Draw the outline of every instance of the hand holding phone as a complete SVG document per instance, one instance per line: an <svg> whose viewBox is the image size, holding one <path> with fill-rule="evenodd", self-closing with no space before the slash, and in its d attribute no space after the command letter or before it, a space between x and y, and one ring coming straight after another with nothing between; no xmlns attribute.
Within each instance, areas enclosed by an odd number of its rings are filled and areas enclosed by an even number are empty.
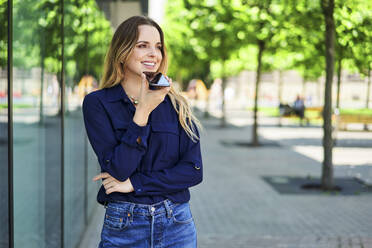
<svg viewBox="0 0 372 248"><path fill-rule="evenodd" d="M146 76L146 78L149 83L149 89L153 90L157 90L162 88L165 87L169 87L170 85L169 81L166 78L162 73L158 72L159 73L151 72L143 72Z"/></svg>

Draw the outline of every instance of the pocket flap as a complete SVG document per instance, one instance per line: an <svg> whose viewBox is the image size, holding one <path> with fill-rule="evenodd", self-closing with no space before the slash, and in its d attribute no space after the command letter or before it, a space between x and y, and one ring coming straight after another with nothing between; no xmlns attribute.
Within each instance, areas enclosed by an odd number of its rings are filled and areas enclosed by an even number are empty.
<svg viewBox="0 0 372 248"><path fill-rule="evenodd" d="M114 128L117 129L127 129L127 128L129 124L130 123L119 119L113 118L112 119L112 123Z"/></svg>
<svg viewBox="0 0 372 248"><path fill-rule="evenodd" d="M155 132L163 132L172 133L178 135L179 135L178 129L178 125L176 124L174 124L152 123L151 126L152 131Z"/></svg>

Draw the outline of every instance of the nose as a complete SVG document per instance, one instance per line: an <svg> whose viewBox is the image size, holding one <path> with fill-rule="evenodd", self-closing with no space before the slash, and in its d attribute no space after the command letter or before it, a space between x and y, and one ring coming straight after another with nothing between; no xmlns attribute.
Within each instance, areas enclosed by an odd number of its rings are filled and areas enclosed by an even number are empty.
<svg viewBox="0 0 372 248"><path fill-rule="evenodd" d="M151 57L155 57L156 55L156 48L150 48L149 51L148 55Z"/></svg>

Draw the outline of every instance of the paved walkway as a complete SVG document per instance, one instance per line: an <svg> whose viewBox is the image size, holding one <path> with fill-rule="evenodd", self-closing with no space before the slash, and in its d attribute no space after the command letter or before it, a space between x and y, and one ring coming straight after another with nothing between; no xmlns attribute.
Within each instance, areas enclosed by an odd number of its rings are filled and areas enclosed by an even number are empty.
<svg viewBox="0 0 372 248"><path fill-rule="evenodd" d="M241 143L250 141L251 135L250 116L243 113L229 111L229 120L236 125L230 125L225 129L218 128L219 121L214 118L202 120L206 130L202 137L202 148L204 167L204 178L203 183L191 189L192 196L190 202L198 233L198 247L205 248L234 247L291 247L295 248L348 247L372 248L372 193L367 193L330 195L322 193L279 193L265 178L271 178L278 183L286 183L289 177L319 177L321 172L321 128L276 127L275 119L261 118L260 137L264 143L273 143L277 145L257 148L228 145L237 141ZM342 134L350 137L344 138L341 154L348 154L343 158L336 155L335 175L338 177L363 175L365 179L372 178L372 163L370 154L372 154L372 133L354 132L350 134ZM96 247L99 238L103 209L99 207L80 247ZM350 160L348 156L353 156L356 160Z"/></svg>

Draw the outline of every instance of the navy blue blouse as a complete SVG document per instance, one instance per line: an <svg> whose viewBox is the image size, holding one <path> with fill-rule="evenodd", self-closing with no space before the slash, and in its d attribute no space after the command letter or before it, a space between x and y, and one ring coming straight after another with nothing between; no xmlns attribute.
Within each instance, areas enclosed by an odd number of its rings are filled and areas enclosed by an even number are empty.
<svg viewBox="0 0 372 248"><path fill-rule="evenodd" d="M84 121L89 140L97 156L102 172L106 172L120 181L125 181L129 177L135 192L125 193L115 192L107 195L103 186L98 191L97 201L102 204L112 201L125 201L144 204L151 204L168 199L178 203L188 202L190 198L189 187L199 184L202 180L202 161L199 141L193 142L186 133L178 121L178 116L168 96L153 110L149 116L147 125L142 127L133 122L135 107L126 94L122 86L119 84L113 87L99 90L90 93L84 98L83 107ZM137 143L137 137L141 137L141 143Z"/></svg>

